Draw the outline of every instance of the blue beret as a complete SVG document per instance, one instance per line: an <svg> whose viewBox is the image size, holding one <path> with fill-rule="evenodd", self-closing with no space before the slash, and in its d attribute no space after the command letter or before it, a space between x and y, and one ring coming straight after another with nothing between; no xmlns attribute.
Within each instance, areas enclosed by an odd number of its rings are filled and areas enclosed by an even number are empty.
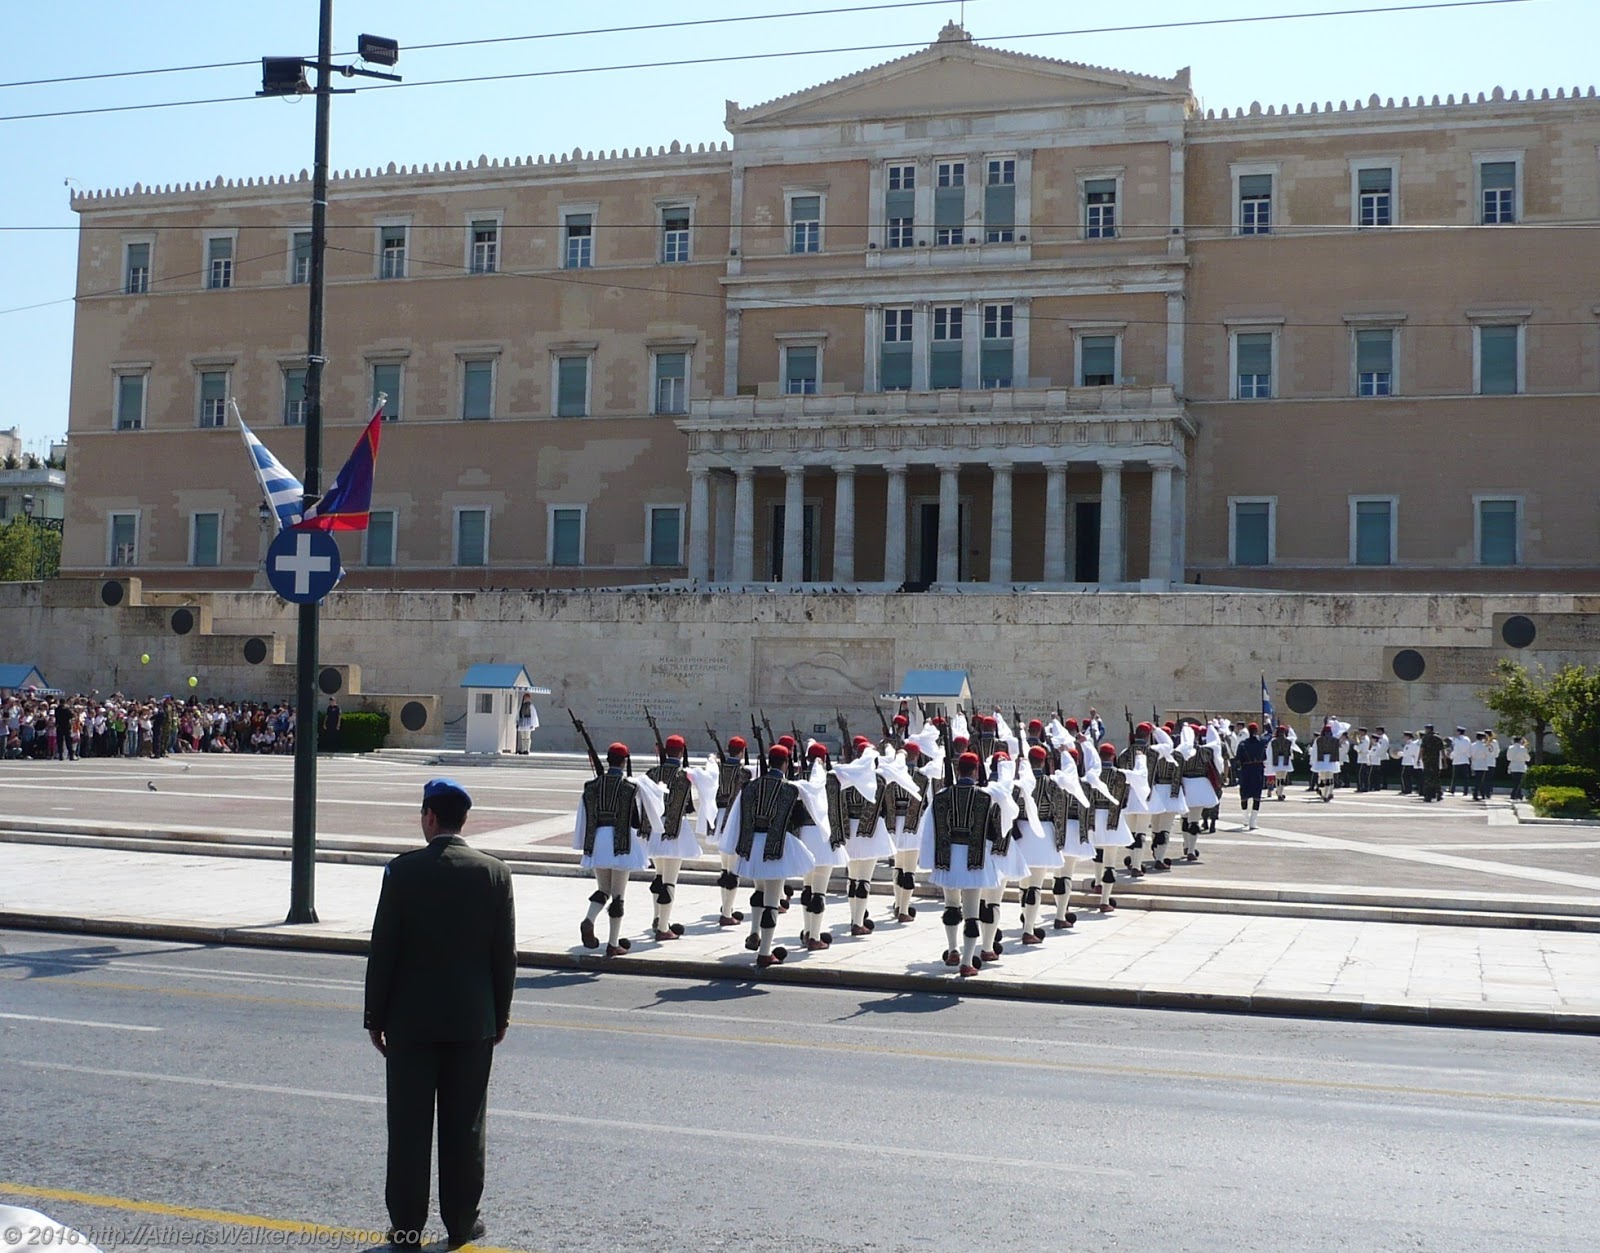
<svg viewBox="0 0 1600 1253"><path fill-rule="evenodd" d="M457 796L470 808L472 801L470 795L460 783L448 778L436 778L425 783L423 791L423 800L427 800L445 796Z"/></svg>

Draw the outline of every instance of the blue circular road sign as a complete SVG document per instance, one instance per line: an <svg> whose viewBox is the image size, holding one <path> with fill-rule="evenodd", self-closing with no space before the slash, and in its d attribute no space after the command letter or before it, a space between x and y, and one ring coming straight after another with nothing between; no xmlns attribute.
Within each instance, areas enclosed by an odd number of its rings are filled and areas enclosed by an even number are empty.
<svg viewBox="0 0 1600 1253"><path fill-rule="evenodd" d="M299 604L315 603L323 599L340 579L341 567L338 546L330 533L319 530L298 531L284 528L270 544L266 559L266 570L271 587L286 601Z"/></svg>

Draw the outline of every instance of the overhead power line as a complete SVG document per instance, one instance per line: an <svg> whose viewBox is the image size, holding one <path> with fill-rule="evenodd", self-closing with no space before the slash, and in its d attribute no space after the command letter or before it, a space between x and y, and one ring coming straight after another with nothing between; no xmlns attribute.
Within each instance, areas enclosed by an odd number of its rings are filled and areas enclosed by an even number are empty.
<svg viewBox="0 0 1600 1253"><path fill-rule="evenodd" d="M926 41L917 41L764 52L529 71L377 84L351 89L354 93L449 85L496 82L636 70L686 67L861 52L899 51L926 48ZM1141 32L1349 16L1364 16L1436 10L1465 9L1530 3L1534 0L1436 0L1422 5L1396 5L1231 18L1216 18L987 36L983 42L1002 43L1072 36ZM0 122L106 114L253 100L255 95L248 95L0 115Z"/></svg>
<svg viewBox="0 0 1600 1253"><path fill-rule="evenodd" d="M408 54L423 51L493 44L627 33L819 16L946 5L951 0L896 0L896 2L727 17L698 19L552 32L409 45L403 50ZM0 89L164 75L227 68L255 67L260 64L259 59L240 61L228 61L134 70L112 71L0 83ZM334 54L340 58L357 56L355 51Z"/></svg>

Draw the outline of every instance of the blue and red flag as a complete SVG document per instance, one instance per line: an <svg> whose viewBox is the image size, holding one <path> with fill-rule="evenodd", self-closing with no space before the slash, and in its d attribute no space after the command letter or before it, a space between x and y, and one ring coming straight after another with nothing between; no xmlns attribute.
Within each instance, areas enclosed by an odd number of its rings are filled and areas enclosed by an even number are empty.
<svg viewBox="0 0 1600 1253"><path fill-rule="evenodd" d="M293 525L295 530L358 531L368 529L375 468L378 455L383 413L386 398L380 395L376 410L351 454L322 498L307 509L299 522Z"/></svg>

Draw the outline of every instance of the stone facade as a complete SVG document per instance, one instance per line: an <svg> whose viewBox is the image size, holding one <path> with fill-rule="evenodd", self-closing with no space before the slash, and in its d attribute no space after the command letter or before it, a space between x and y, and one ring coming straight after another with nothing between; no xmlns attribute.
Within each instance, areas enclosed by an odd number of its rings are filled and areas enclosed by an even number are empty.
<svg viewBox="0 0 1600 1253"><path fill-rule="evenodd" d="M324 466L336 469L379 387L393 392L370 534L342 536L352 588L570 588L685 582L702 587L1140 587L1187 582L1311 590L1600 591L1600 528L1588 465L1599 376L1600 105L1593 90L1201 111L1185 71L1157 78L984 48L953 24L925 51L753 107L727 106L730 143L347 172L332 181ZM291 468L301 461L295 372L303 366L305 175L74 196L82 224L70 431L75 461L63 567L81 575L136 572L151 587L245 586L262 554L254 485L225 411L228 397Z"/></svg>

